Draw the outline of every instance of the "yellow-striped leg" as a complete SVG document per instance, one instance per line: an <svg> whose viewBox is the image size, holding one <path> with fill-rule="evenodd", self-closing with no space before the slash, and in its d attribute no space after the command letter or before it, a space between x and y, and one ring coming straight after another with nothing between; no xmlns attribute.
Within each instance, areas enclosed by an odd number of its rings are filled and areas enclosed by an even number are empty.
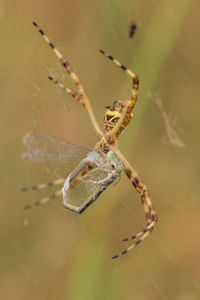
<svg viewBox="0 0 200 300"><path fill-rule="evenodd" d="M33 24L38 30L43 37L44 39L49 45L63 66L67 71L69 75L74 82L77 88L79 97L79 102L81 103L88 113L91 121L93 125L98 136L102 138L103 134L98 124L96 119L92 108L89 100L84 90L84 89L77 76L73 71L68 62L63 56L59 50L57 49L44 32L34 21ZM71 95L73 94L71 93L70 93Z"/></svg>
<svg viewBox="0 0 200 300"><path fill-rule="evenodd" d="M112 56L102 50L99 51L111 60L118 66L128 74L133 80L133 84L131 96L131 100L130 101L124 100L126 101L121 101L119 102L124 103L123 111L122 111L120 119L117 123L116 125L111 131L107 132L105 136L107 140L110 144L114 143L124 129L129 123L132 117L132 116L131 112L136 102L139 85L139 79L137 75L133 73L130 69L127 68Z"/></svg>
<svg viewBox="0 0 200 300"><path fill-rule="evenodd" d="M64 90L74 98L78 101L79 101L80 96L75 92L65 86L57 80L54 78L50 76L48 78L52 81L53 81L55 85L56 85L60 88Z"/></svg>
<svg viewBox="0 0 200 300"><path fill-rule="evenodd" d="M27 188L27 187L22 188L21 191L23 192L33 190L38 190L43 189L48 187L60 185L64 183L66 178L62 177L64 178L59 178L53 181L47 183L43 183L32 186Z"/></svg>
<svg viewBox="0 0 200 300"><path fill-rule="evenodd" d="M147 220L148 225L140 232L128 238L124 238L123 241L127 241L139 238L136 242L129 247L118 254L113 256L112 259L115 259L122 255L123 255L130 251L143 241L149 236L158 220L156 213L152 205L152 203L148 194L147 188L143 183L134 169L124 157L121 152L117 149L115 149L115 151L123 163L125 172L132 184L135 188L140 194L141 195L141 199L144 209Z"/></svg>
<svg viewBox="0 0 200 300"><path fill-rule="evenodd" d="M38 205L43 204L49 201L50 200L57 198L62 195L62 190L59 190L49 196L43 198L38 201L34 202L33 204L27 205L23 208L25 209L29 209L35 206L40 206Z"/></svg>

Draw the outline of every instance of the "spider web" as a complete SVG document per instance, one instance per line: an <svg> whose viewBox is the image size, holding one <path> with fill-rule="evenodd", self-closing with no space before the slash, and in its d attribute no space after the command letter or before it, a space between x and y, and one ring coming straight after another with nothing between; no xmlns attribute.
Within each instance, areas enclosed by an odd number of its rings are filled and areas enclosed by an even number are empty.
<svg viewBox="0 0 200 300"><path fill-rule="evenodd" d="M6 268L2 268L3 276L1 291L4 298L27 299L27 294L30 299L123 299L199 299L199 268L198 215L199 210L198 175L198 146L195 131L198 126L194 116L198 119L197 108L198 82L194 77L194 67L199 58L192 46L191 36L200 23L194 20L199 10L188 1L180 2L152 0L144 3L140 1L90 1L67 1L54 4L49 2L33 3L19 9L15 3L16 18L13 27L13 39L20 51L14 53L20 62L16 66L16 78L17 85L13 85L14 95L10 98L21 104L13 117L20 116L23 124L17 137L18 146L22 136L31 130L45 132L43 148L39 156L35 155L37 148L29 143L28 157L43 162L47 152L46 145L52 141L48 136L53 136L57 149L52 146L48 162L68 162L61 169L21 161L15 176L16 188L6 199L6 212L2 219L10 222L4 234L6 243L11 243L5 248L6 256L1 256ZM53 188L16 196L16 189L21 186L50 181L71 171L78 165L70 160L74 153L83 156L96 142L96 137L86 113L79 103L48 81L48 76L53 76L71 89L76 90L73 83L64 69L60 66L51 50L31 24L32 18L40 25L68 60L83 84L90 99L99 123L102 124L105 107L117 99L129 99L132 82L121 70L98 54L98 49L103 48L125 65L135 71L140 76L140 87L138 101L134 111L134 118L120 139L119 148L138 171L148 188L159 218L154 231L147 240L130 253L116 261L111 261L110 257L130 245L120 240L139 231L145 226L145 217L139 197L124 175L118 184L109 189L81 216L74 214L63 208L61 198L24 213L22 205L36 201L54 192ZM167 135L161 113L155 103L154 95L159 92L164 111L172 111L175 116L179 118L180 140L187 146L182 149L169 144L162 144L163 133ZM137 29L133 38L129 39L129 26L133 23L137 23ZM10 184L14 163L11 170L10 164L6 164L5 173L9 171L9 182L4 185ZM71 150L71 156L65 156L66 147ZM81 153L76 144L84 145ZM11 131L5 128L6 136L9 137ZM17 158L25 150L22 145ZM58 141L63 140L67 143L61 145ZM190 109L187 98L190 93ZM16 140L13 130L12 140ZM13 288L8 297L11 284ZM63 154L59 159L57 153ZM18 84L23 81L23 87ZM7 261L12 261L8 267Z"/></svg>
<svg viewBox="0 0 200 300"><path fill-rule="evenodd" d="M84 237L88 239L88 242L85 248L90 252L87 256L89 260L92 259L92 269L96 270L101 256L99 248L100 248L102 252L105 246L100 247L99 243L101 240L105 240L105 231L96 224L95 216L94 218L92 214L94 209L89 210L87 213L87 221L82 221L82 217L79 221L81 226L80 231L85 231ZM101 95L102 91L99 92L97 85L91 78L95 76L97 69L101 72L102 65L105 69L106 62L98 62L97 68L85 68L85 64L89 66L89 59L85 58L84 64L80 57L80 52L82 52L78 46L79 42L75 40L75 46L73 50L73 55L71 55L71 64L76 66L76 74L78 70L77 66L80 66L79 73L79 77L83 78L83 83L86 90L91 95L94 106L102 99ZM117 240L119 240L124 237L124 232L135 233L129 230L132 226L130 220L127 220L126 230L121 230L121 224L128 214L130 218L135 220L140 226L135 227L143 227L144 221L142 207L138 208L139 218L137 213L133 211L132 205L128 204L118 198L118 201L121 202L122 207L120 209L123 213L118 226L102 208L100 202L96 209L100 214L106 225L113 234ZM127 258L130 269L132 265L141 274L150 290L150 295L156 294L163 299L168 299L169 295L165 290L166 285L171 283L169 279L168 283L165 278L165 286L156 276L152 276L150 265L146 266L140 255L140 250L137 249L137 252L130 253L130 258ZM129 61L128 57L131 57L131 50L126 50L126 55L124 58L124 48L119 41L127 39L128 41L127 35L128 33L127 28L122 28L122 21L113 15L112 22L109 19L105 13L106 9L111 15L112 9L111 5L104 6L103 11L99 4L98 9L101 13L102 18L110 25L110 33L115 44L117 54L125 60L125 65L127 65ZM186 271L166 246L164 242L160 242L159 238L155 237L156 233L153 233L150 238L154 246L153 249L158 248L158 252L171 266L173 271L179 273L189 281L191 285L197 287L197 284L187 270ZM129 299L129 287L132 281L129 277L128 284L124 277L121 264L124 263L117 262L115 266L111 267L111 272L114 276L115 280L120 282L123 292ZM125 80L124 74L114 74L118 72L116 68L110 64L108 67L112 81ZM128 94L121 89L114 96L109 90L107 98L110 99L120 97L118 98L122 99ZM102 294L109 299L109 292L111 295L111 291L102 279L100 285ZM62 82L64 81L71 85L70 80L66 79L67 75L65 75L63 70L59 68L60 75L56 74ZM84 43L85 53L90 53L91 51L90 44L87 44L86 35ZM156 196L153 192L153 197L155 200L169 203L163 196ZM96 293L96 291L89 287L85 290L92 298ZM126 248L126 246L115 242L114 250ZM148 250L148 246L146 242L143 246L141 244L143 256ZM129 192L124 195L133 194L135 199L139 197L132 190L128 188ZM146 97L153 90L146 90ZM70 106L73 104L65 103L65 108ZM107 199L111 198L109 196L112 191L108 192ZM137 32L142 32L143 28L141 23L141 29ZM83 116L79 109L80 118L84 117ZM91 242L93 237L96 242ZM114 9L119 10L118 5ZM130 86L130 82L124 89ZM137 116L135 116L135 122L137 122ZM123 197L123 191L119 194ZM148 142L152 143L151 137ZM78 63L73 63L78 59ZM72 136L68 131L68 136ZM77 267L79 270L79 265L77 262ZM127 185L126 184L123 180L123 185ZM171 202L168 205L173 206ZM101 229L101 233L99 233L99 228ZM104 256L107 256L106 250ZM104 104L108 104L106 100ZM144 139L148 137L144 135ZM120 188L117 187L119 193ZM112 88L112 93L115 92ZM103 206L106 210L106 205ZM90 227L94 230L89 230ZM129 16L130 20L131 22L131 16ZM84 80L85 78L90 78L86 80ZM62 15L61 11L58 12ZM153 100L152 97L149 101ZM139 162L137 164L139 167Z"/></svg>

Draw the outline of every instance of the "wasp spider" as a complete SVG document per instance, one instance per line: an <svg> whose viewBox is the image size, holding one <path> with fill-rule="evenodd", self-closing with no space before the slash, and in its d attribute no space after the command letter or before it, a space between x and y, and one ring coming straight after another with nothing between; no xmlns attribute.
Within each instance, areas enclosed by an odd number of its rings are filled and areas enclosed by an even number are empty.
<svg viewBox="0 0 200 300"><path fill-rule="evenodd" d="M105 190L119 177L121 172L124 171L133 186L140 195L147 221L147 225L142 231L122 240L124 241L137 240L126 249L120 253L111 257L114 259L130 251L149 236L153 229L158 219L155 211L152 205L147 188L137 173L118 148L117 141L120 135L133 118L132 111L135 105L137 98L139 83L138 76L128 69L112 56L102 50L99 51L114 63L131 77L133 84L132 83L131 98L128 100L120 100L116 101L111 105L106 107L104 119L104 128L101 130L95 117L91 104L79 79L72 69L69 63L55 46L49 39L42 29L34 21L33 24L48 44L70 76L76 87L76 92L63 85L53 77L48 77L52 82L60 88L64 90L69 94L85 108L98 137L98 141L92 150L84 146L80 146L56 139L46 134L35 131L27 133L24 138L24 142L28 149L24 156L25 158L45 163L50 163L54 162L61 163L65 163L71 158L75 156L83 156L85 157L74 171L66 177L60 178L48 183L40 184L32 187L31 190L42 189L50 186L63 185L63 187L51 195L40 200L33 205L38 205L46 202L51 199L61 196L63 197L63 203L65 207L79 214L85 211L100 195ZM26 209L32 206L27 204ZM23 191L29 190L24 187Z"/></svg>

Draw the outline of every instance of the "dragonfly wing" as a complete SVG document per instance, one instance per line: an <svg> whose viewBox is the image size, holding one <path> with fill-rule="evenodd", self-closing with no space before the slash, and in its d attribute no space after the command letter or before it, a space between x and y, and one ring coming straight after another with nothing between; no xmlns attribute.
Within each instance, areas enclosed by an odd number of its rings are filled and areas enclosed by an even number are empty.
<svg viewBox="0 0 200 300"><path fill-rule="evenodd" d="M78 157L82 157L86 156L91 149L85 146L71 143L55 138L45 133L37 131L30 131L24 136L23 141L28 151L23 154L22 158L25 159L45 164L60 165L66 163L73 158Z"/></svg>
<svg viewBox="0 0 200 300"><path fill-rule="evenodd" d="M79 165L67 178L64 184L62 191L63 194L64 206L71 208L73 207L75 211L80 210L79 213L83 211L99 197L101 193L111 185L119 175L119 173L113 171L111 166L105 158L101 159L100 157L97 161L95 156L99 154L93 150L93 152L88 154L87 158L83 159ZM91 161L91 153L94 159Z"/></svg>

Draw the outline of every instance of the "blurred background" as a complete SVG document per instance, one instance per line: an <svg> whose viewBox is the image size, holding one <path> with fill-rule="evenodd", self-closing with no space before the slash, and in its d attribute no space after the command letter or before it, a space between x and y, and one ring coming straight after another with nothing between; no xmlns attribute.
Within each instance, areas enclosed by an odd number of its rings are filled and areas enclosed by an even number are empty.
<svg viewBox="0 0 200 300"><path fill-rule="evenodd" d="M0 7L1 32L0 109L1 160L0 263L0 299L42 299L68 299L72 300L87 299L200 299L200 266L199 255L200 249L199 228L200 224L199 161L199 112L200 108L199 93L200 63L199 20L200 2L193 0L153 0L145 1L133 0L117 1L113 0L91 1L87 0L29 1L2 1ZM56 87L47 77L54 76L69 88L75 88L68 75L58 62L54 54L33 26L32 20L39 24L68 60L83 84L93 106L97 118L102 127L105 107L117 99L126 99L130 97L132 83L130 78L112 63L98 53L98 49L104 49L140 76L140 89L133 120L120 138L119 147L140 175L148 188L159 218L156 228L147 240L128 254L114 261L109 258L123 250L130 244L123 243L121 239L140 231L146 222L140 198L124 174L118 184L105 191L93 205L80 216L64 209L61 198L25 211L24 206L32 203L53 192L53 187L40 191L20 192L21 187L49 181L68 174L76 167L77 161L60 168L46 166L22 160L21 156L25 150L22 140L28 130L37 129L62 139L92 147L98 139L83 108L68 95ZM129 38L129 30L132 23L138 24L134 37Z"/></svg>

